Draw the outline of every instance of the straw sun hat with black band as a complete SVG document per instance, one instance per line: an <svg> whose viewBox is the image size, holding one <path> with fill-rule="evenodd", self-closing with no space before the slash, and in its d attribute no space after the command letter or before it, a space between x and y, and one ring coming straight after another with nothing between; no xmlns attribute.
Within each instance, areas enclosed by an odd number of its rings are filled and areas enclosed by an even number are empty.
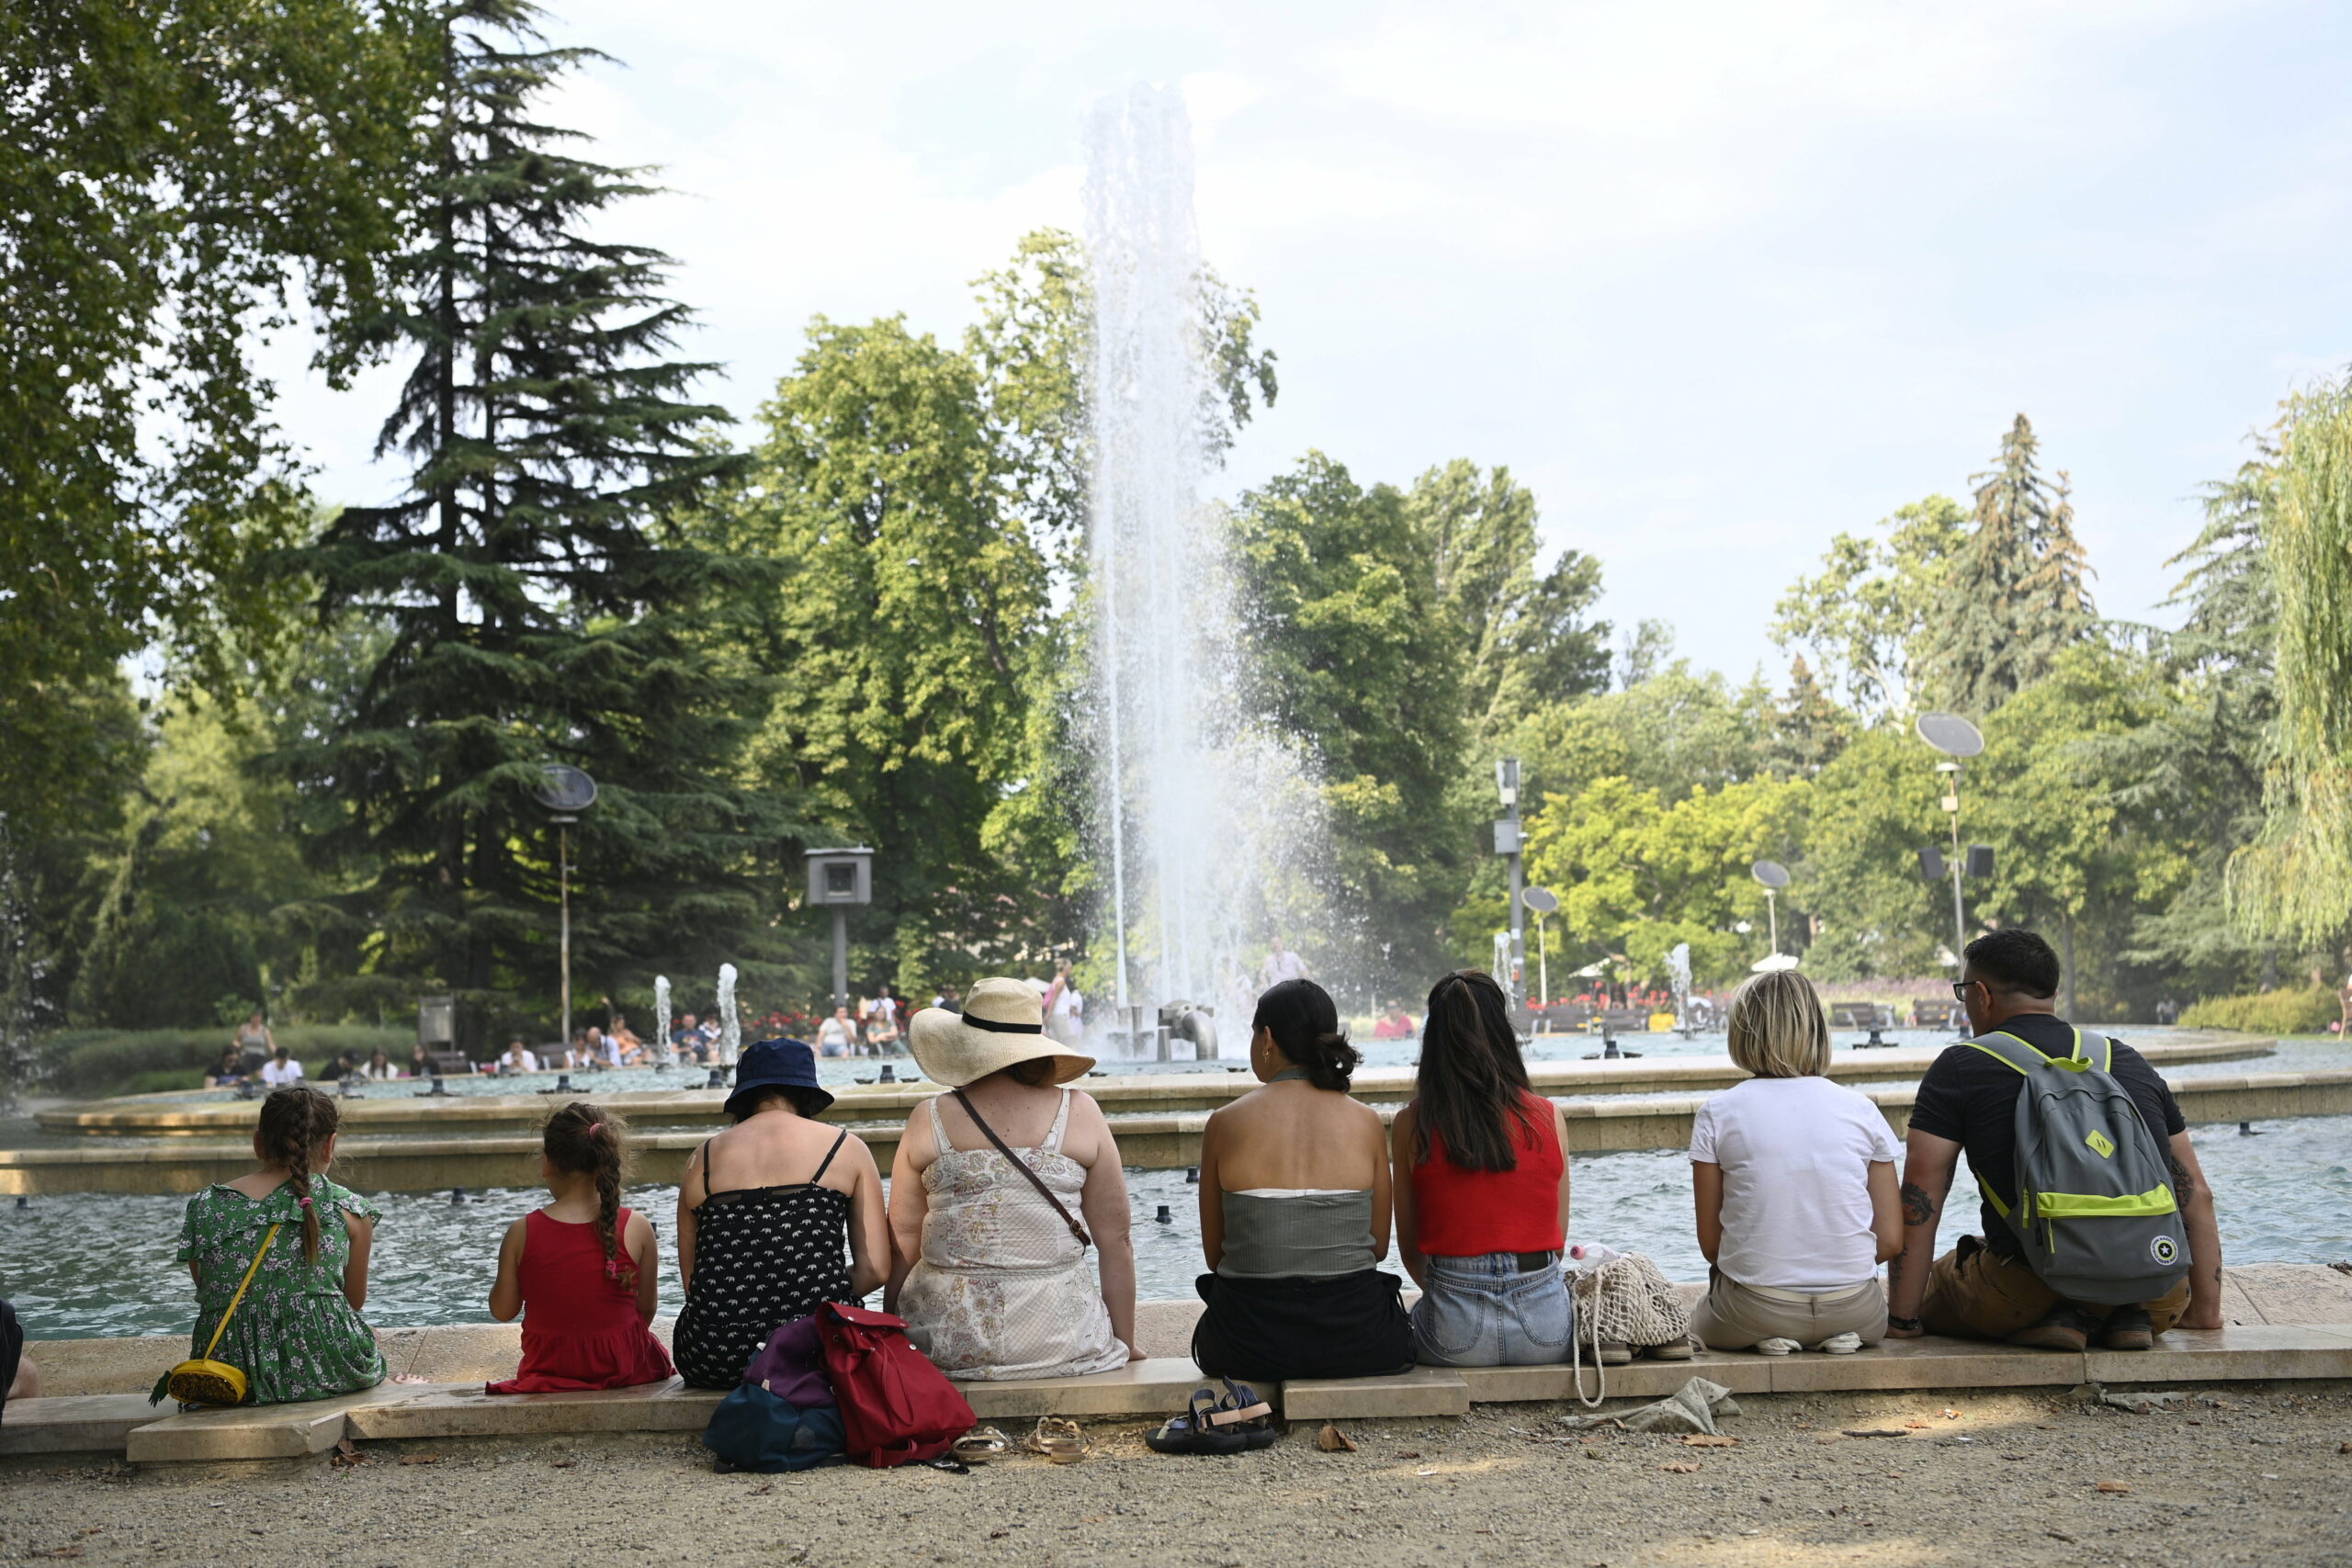
<svg viewBox="0 0 2352 1568"><path fill-rule="evenodd" d="M1052 1083L1067 1083L1093 1068L1097 1058L1074 1051L1045 1034L1042 998L1029 984L1013 978L989 977L973 985L960 1015L944 1009L925 1009L914 1014L909 1031L910 1050L927 1079L958 1089L1017 1063L1043 1058L1053 1059Z"/></svg>

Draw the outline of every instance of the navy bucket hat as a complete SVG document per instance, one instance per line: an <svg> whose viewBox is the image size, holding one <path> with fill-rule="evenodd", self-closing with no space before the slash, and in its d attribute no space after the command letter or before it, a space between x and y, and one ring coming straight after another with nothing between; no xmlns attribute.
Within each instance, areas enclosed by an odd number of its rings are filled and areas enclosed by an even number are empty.
<svg viewBox="0 0 2352 1568"><path fill-rule="evenodd" d="M744 1049L736 1066L734 1084L725 1102L726 1113L734 1118L746 1097L766 1089L791 1089L806 1091L800 1099L804 1114L816 1115L831 1105L836 1097L820 1084L815 1066L815 1053L809 1044L796 1039L779 1038L759 1042Z"/></svg>

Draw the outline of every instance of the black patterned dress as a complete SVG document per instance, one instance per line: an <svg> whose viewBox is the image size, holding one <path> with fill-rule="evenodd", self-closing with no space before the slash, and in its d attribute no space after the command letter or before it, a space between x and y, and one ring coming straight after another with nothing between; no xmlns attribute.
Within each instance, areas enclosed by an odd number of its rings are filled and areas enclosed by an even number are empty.
<svg viewBox="0 0 2352 1568"><path fill-rule="evenodd" d="M703 1146L707 1198L696 1209L695 1259L691 1283L673 1336L673 1358L686 1384L731 1389L776 1327L831 1302L851 1301L846 1238L851 1202L848 1194L818 1184L848 1134L838 1136L812 1178L805 1182L750 1189L718 1190L710 1142Z"/></svg>

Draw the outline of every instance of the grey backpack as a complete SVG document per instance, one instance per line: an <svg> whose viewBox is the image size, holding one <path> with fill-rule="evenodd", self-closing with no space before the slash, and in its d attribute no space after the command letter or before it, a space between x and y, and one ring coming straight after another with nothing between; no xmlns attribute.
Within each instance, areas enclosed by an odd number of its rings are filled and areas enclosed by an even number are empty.
<svg viewBox="0 0 2352 1568"><path fill-rule="evenodd" d="M1997 1031L1965 1043L2010 1066L2024 1078L2015 1108L2017 1206L2006 1206L1979 1174L1984 1195L2018 1237L2028 1265L2061 1299L2116 1306L2155 1299L2170 1292L2188 1271L2189 1259L2173 1185L2173 1168L2165 1142L2147 1127L2128 1089L2112 1075L2112 1042L2077 1030L2073 1055L2050 1058L2013 1034Z"/></svg>

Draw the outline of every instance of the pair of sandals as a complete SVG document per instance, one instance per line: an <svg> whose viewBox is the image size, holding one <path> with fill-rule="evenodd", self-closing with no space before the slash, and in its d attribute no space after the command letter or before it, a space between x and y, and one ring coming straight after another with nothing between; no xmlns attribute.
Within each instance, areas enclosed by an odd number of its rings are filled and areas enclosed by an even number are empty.
<svg viewBox="0 0 2352 1568"><path fill-rule="evenodd" d="M1280 1436L1270 1406L1250 1384L1225 1378L1223 1396L1204 1386L1193 1392L1187 1413L1170 1418L1145 1438L1148 1446L1156 1452L1177 1454L1228 1454L1265 1449Z"/></svg>
<svg viewBox="0 0 2352 1568"><path fill-rule="evenodd" d="M1626 1365L1638 1357L1663 1361L1688 1361L1693 1358L1693 1341L1688 1336L1656 1345L1639 1346L1621 1341L1601 1340L1597 1345L1597 1359L1602 1366Z"/></svg>
<svg viewBox="0 0 2352 1568"><path fill-rule="evenodd" d="M1047 1416L1039 1418L1032 1434L1023 1441L1026 1451L1044 1457L1055 1464L1080 1462L1091 1450L1079 1425L1068 1419ZM992 1426L981 1426L956 1440L949 1451L953 1458L967 1465L988 1462L1012 1450L1012 1443L1002 1431Z"/></svg>

